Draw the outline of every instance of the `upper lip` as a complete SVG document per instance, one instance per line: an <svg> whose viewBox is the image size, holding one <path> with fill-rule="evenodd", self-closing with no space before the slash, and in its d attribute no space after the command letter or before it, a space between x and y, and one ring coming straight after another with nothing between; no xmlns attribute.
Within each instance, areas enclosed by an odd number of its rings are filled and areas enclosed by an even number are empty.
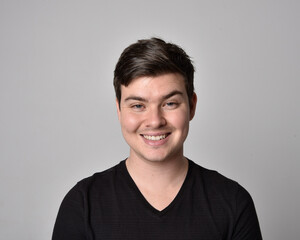
<svg viewBox="0 0 300 240"><path fill-rule="evenodd" d="M163 132L165 133L159 132L161 133L144 133L140 135L152 136L156 136L167 135L171 133L169 132Z"/></svg>

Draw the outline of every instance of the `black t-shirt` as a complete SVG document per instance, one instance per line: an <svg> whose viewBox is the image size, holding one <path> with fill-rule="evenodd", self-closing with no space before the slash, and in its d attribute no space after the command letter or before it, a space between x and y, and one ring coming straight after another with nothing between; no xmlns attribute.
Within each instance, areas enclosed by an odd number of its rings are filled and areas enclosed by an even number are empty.
<svg viewBox="0 0 300 240"><path fill-rule="evenodd" d="M237 183L221 175L215 171L208 170L189 160L189 169L185 180L179 192L171 204L161 211L159 211L150 205L138 189L128 172L124 161L112 168L80 181L66 196L61 205L54 228L52 240L124 240L128 239L133 240L197 240L258 240L262 239L258 221L253 202L248 192Z"/></svg>

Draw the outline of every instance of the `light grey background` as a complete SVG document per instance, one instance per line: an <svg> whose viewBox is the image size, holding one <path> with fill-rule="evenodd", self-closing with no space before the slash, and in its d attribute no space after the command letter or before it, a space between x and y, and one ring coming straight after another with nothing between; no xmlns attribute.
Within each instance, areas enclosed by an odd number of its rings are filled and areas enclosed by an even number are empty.
<svg viewBox="0 0 300 240"><path fill-rule="evenodd" d="M300 157L299 80L300 76L299 59L300 2L287 0L277 1L210 1L139 0L101 1L29 1L0 0L0 7L0 177L0 238L7 240L33 240L50 239L58 208L65 194L78 180L114 165L127 156L129 149L122 138L116 113L112 81L114 67L121 52L127 45L141 38L157 36L180 45L191 55L196 67L195 85L198 96L198 107L186 145L185 155L207 168L214 169L227 176L236 180L250 192L255 202L264 239L299 239L300 233L299 219L300 211L299 161Z"/></svg>

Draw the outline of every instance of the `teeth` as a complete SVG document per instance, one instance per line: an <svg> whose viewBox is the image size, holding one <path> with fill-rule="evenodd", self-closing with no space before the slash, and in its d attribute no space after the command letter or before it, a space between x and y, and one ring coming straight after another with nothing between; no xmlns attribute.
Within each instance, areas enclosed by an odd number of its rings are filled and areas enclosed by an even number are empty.
<svg viewBox="0 0 300 240"><path fill-rule="evenodd" d="M143 136L143 137L149 140L156 141L166 138L166 134L162 135L156 136L144 135Z"/></svg>

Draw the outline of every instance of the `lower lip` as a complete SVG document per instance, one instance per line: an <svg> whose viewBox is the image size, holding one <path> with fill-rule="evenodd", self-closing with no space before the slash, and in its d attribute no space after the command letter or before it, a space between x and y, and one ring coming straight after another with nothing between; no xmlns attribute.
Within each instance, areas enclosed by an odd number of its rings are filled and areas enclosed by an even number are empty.
<svg viewBox="0 0 300 240"><path fill-rule="evenodd" d="M164 144L168 141L170 135L169 133L166 137L166 138L160 140L156 140L155 142L155 140L151 140L147 139L141 135L141 136L145 143L151 146L160 146Z"/></svg>

